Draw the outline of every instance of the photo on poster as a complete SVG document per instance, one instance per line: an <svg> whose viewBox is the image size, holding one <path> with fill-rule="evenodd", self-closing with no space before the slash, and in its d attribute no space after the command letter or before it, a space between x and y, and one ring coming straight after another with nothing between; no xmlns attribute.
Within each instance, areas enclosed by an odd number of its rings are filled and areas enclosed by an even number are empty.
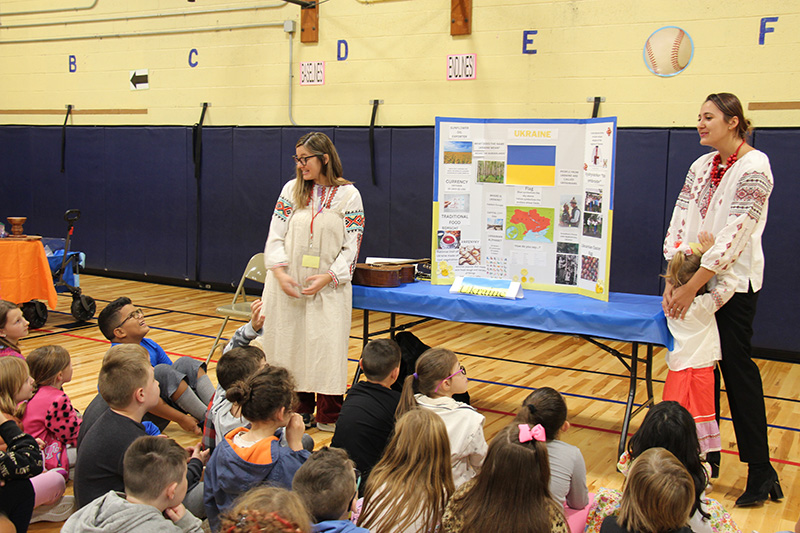
<svg viewBox="0 0 800 533"><path fill-rule="evenodd" d="M501 161L478 160L477 165L477 183L496 183L500 184L504 183L505 162Z"/></svg>
<svg viewBox="0 0 800 533"><path fill-rule="evenodd" d="M481 264L481 249L479 245L470 244L459 247L459 257L458 264L463 265L476 266Z"/></svg>
<svg viewBox="0 0 800 533"><path fill-rule="evenodd" d="M591 212L598 213L602 212L602 193L597 191L586 191L585 196L584 208L585 212Z"/></svg>
<svg viewBox="0 0 800 533"><path fill-rule="evenodd" d="M468 213L470 209L470 194L444 194L443 210L444 212L463 213Z"/></svg>
<svg viewBox="0 0 800 533"><path fill-rule="evenodd" d="M602 215L593 213L588 213L584 216L583 233L584 236L599 238L602 238L603 223L603 219Z"/></svg>
<svg viewBox="0 0 800 533"><path fill-rule="evenodd" d="M472 164L472 142L462 141L444 141L444 164Z"/></svg>
<svg viewBox="0 0 800 533"><path fill-rule="evenodd" d="M449 249L458 249L460 245L461 235L461 230L440 230L437 232L438 242L438 249L448 250Z"/></svg>
<svg viewBox="0 0 800 533"><path fill-rule="evenodd" d="M503 232L503 218L487 217L487 221L486 228L487 231L496 232Z"/></svg>
<svg viewBox="0 0 800 533"><path fill-rule="evenodd" d="M506 209L506 227L505 236L507 240L549 243L553 243L553 226L554 208L531 208L515 206L508 206Z"/></svg>
<svg viewBox="0 0 800 533"><path fill-rule="evenodd" d="M579 248L579 243L558 242L556 249L557 253L578 254Z"/></svg>
<svg viewBox="0 0 800 533"><path fill-rule="evenodd" d="M581 211L578 205L578 201L575 195L560 195L560 203L559 226L564 227L576 228L580 227Z"/></svg>
<svg viewBox="0 0 800 533"><path fill-rule="evenodd" d="M556 266L555 283L562 285L577 285L578 267L578 260L576 255L566 254L557 254L556 261Z"/></svg>
<svg viewBox="0 0 800 533"><path fill-rule="evenodd" d="M585 255L581 255L581 279L596 282L598 278L599 262L599 258Z"/></svg>

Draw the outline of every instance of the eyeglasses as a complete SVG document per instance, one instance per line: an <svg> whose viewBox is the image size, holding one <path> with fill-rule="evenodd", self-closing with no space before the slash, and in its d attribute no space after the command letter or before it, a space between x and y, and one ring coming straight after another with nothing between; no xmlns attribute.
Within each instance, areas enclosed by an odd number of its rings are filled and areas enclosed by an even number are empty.
<svg viewBox="0 0 800 533"><path fill-rule="evenodd" d="M459 365L459 370L443 379L439 383L434 391L434 392L438 392L438 389L442 386L443 382L456 376L459 374L462 374L466 376L467 373L465 368L463 365Z"/></svg>
<svg viewBox="0 0 800 533"><path fill-rule="evenodd" d="M292 157L296 164L300 164L300 166L305 166L307 165L309 160L318 157L322 158L322 154L314 154L310 156L302 156L300 157L296 156L292 156Z"/></svg>
<svg viewBox="0 0 800 533"><path fill-rule="evenodd" d="M137 309L132 312L121 322L113 329L121 328L127 321L133 319L137 320L143 318L144 314L141 309Z"/></svg>

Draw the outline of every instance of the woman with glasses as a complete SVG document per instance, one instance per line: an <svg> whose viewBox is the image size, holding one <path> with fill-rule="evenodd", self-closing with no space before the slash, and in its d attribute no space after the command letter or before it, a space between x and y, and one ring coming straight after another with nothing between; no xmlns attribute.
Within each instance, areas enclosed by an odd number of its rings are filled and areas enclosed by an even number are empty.
<svg viewBox="0 0 800 533"><path fill-rule="evenodd" d="M314 423L313 413L316 404L316 424L321 431L334 431L347 383L347 361L352 309L352 278L364 229L364 210L359 192L351 182L343 178L342 164L331 140L323 133L311 132L298 139L295 152L296 178L284 185L274 211L265 248L266 266L269 270L263 294L265 320L262 342L270 364L288 368L296 379L299 402L298 412L302 414L308 428Z"/></svg>

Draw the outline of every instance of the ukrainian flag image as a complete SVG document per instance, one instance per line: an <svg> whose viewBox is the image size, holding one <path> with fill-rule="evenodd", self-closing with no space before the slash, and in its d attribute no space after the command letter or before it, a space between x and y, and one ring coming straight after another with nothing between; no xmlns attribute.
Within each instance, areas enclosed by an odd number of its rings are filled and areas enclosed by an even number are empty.
<svg viewBox="0 0 800 533"><path fill-rule="evenodd" d="M530 145L508 145L507 150L507 167L506 184L513 185L546 186L555 186L555 178L556 146Z"/></svg>

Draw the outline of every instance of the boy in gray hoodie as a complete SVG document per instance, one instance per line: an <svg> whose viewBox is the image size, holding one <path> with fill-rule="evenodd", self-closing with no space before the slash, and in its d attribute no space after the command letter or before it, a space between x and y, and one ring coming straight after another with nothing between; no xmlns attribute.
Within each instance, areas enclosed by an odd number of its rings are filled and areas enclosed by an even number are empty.
<svg viewBox="0 0 800 533"><path fill-rule="evenodd" d="M187 452L173 440L161 437L141 436L133 442L124 455L123 470L125 494L110 491L74 513L60 531L67 533L76 532L154 533L163 532L202 533L201 521L186 510L182 503L187 491Z"/></svg>

